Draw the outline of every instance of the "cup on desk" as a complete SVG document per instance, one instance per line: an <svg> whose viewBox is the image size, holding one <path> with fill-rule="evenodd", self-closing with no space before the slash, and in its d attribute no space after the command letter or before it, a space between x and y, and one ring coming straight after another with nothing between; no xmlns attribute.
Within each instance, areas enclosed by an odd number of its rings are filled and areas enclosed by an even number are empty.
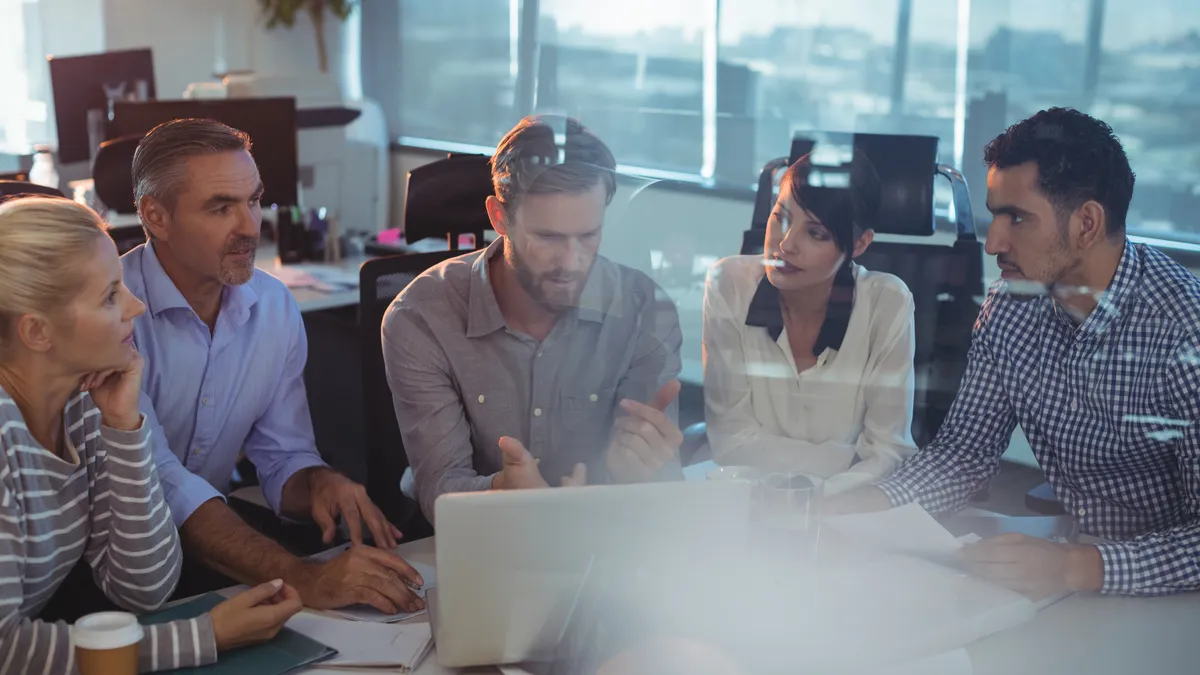
<svg viewBox="0 0 1200 675"><path fill-rule="evenodd" d="M99 612L82 617L71 628L72 641L75 649L79 675L135 675L138 671L138 645L144 634L143 629L133 614L122 612Z"/></svg>
<svg viewBox="0 0 1200 675"><path fill-rule="evenodd" d="M820 507L824 492L824 481L819 477L799 471L787 471L768 474L761 482L755 517L762 543L771 556L793 563L809 563L815 561L818 552L820 516Z"/></svg>

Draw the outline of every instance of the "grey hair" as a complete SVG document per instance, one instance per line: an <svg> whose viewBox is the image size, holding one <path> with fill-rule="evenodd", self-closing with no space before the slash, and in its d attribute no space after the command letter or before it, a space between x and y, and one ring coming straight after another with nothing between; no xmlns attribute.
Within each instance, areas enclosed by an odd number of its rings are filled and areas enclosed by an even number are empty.
<svg viewBox="0 0 1200 675"><path fill-rule="evenodd" d="M173 120L159 125L153 129L140 141L134 154L132 169L135 202L139 216L143 216L142 201L144 197L150 197L170 211L175 208L186 178L186 158L242 150L251 151L251 141L248 134L211 119L190 118Z"/></svg>

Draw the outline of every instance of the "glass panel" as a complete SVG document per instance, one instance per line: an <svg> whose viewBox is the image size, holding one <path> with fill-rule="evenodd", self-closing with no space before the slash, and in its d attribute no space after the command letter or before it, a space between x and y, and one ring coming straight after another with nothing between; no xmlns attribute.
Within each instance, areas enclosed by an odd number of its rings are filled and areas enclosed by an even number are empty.
<svg viewBox="0 0 1200 675"><path fill-rule="evenodd" d="M439 0L435 2L401 2L400 9L400 135L493 147L514 121L513 102L516 75L515 62L515 39L509 0Z"/></svg>
<svg viewBox="0 0 1200 675"><path fill-rule="evenodd" d="M577 117L606 141L621 164L655 169L699 173L702 160L702 51L705 3L692 0L659 0L650 4L641 0L622 0L602 3L580 0L542 0L539 30L540 50L536 109L540 112L557 112Z"/></svg>

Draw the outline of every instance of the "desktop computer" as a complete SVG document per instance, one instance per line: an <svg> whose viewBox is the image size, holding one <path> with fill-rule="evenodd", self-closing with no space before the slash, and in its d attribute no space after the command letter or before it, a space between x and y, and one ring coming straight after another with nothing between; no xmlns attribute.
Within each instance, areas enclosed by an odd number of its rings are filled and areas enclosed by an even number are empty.
<svg viewBox="0 0 1200 675"><path fill-rule="evenodd" d="M111 119L114 105L119 101L136 100L150 100L156 98L152 52L148 48L69 57L48 57L58 141L58 159L59 163L90 162L99 143L107 138L105 127ZM89 125L89 110L97 112Z"/></svg>
<svg viewBox="0 0 1200 675"><path fill-rule="evenodd" d="M197 100L166 100L132 103L116 103L109 131L110 138L147 133L161 123L182 118L210 118L247 133L252 141L251 152L257 163L264 188L263 204L289 207L298 205L297 112L294 97L272 98Z"/></svg>

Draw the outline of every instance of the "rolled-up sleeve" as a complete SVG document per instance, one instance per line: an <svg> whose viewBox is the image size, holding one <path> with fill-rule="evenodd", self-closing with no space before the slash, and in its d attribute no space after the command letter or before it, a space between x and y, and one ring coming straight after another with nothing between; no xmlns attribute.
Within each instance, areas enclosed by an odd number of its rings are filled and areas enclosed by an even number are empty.
<svg viewBox="0 0 1200 675"><path fill-rule="evenodd" d="M492 475L479 475L474 467L470 425L444 353L421 318L410 310L393 305L382 324L382 341L384 362L400 434L415 477L415 492L423 514L432 522L434 518L434 502L443 493L488 490L492 484Z"/></svg>
<svg viewBox="0 0 1200 675"><path fill-rule="evenodd" d="M145 418L144 424L150 429L153 458L160 483L175 526L179 529L201 505L214 498L224 500L224 496L206 480L188 470L170 449L166 433L158 421L152 402L144 392L140 396L140 409Z"/></svg>
<svg viewBox="0 0 1200 675"><path fill-rule="evenodd" d="M326 466L316 446L303 376L307 358L307 339L299 308L291 301L288 319L288 352L282 375L271 401L264 412L255 422L245 442L246 457L255 465L265 500L277 515L281 514L282 492L289 479L299 471L309 467Z"/></svg>

